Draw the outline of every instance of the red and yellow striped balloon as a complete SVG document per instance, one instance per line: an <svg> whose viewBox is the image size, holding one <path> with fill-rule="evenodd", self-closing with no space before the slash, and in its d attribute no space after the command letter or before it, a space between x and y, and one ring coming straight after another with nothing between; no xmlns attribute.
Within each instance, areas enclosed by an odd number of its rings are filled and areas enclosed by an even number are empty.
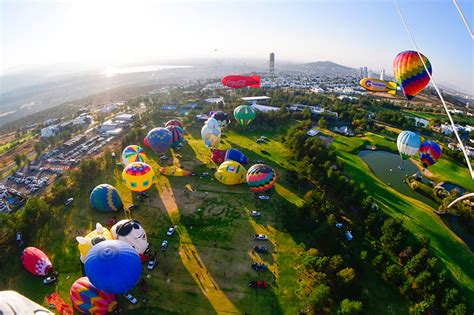
<svg viewBox="0 0 474 315"><path fill-rule="evenodd" d="M74 282L70 290L70 294L72 303L77 310L82 313L101 315L113 312L117 306L117 302L114 294L106 293L98 289L91 283L87 277L82 277Z"/></svg>

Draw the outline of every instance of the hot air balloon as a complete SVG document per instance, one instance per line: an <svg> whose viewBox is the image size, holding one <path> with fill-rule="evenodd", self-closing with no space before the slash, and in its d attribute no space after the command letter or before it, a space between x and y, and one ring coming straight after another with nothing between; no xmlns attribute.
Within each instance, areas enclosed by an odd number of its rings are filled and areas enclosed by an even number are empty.
<svg viewBox="0 0 474 315"><path fill-rule="evenodd" d="M177 126L183 129L184 131L184 129L183 125L181 121L176 119L171 119L173 120L170 120L165 123L165 127L172 126Z"/></svg>
<svg viewBox="0 0 474 315"><path fill-rule="evenodd" d="M125 166L133 162L146 162L147 157L145 151L140 146L136 145L129 145L123 150L122 155L122 162L123 162Z"/></svg>
<svg viewBox="0 0 474 315"><path fill-rule="evenodd" d="M102 241L114 239L111 233L108 229L103 227L100 223L96 223L96 229L87 234L85 237L79 236L76 237L80 254L80 259L83 264L87 255L91 248Z"/></svg>
<svg viewBox="0 0 474 315"><path fill-rule="evenodd" d="M21 260L23 265L27 271L34 275L39 276L43 276L48 274L52 269L52 265L49 259L45 253L39 249L34 247L28 247L23 250L21 256Z"/></svg>
<svg viewBox="0 0 474 315"><path fill-rule="evenodd" d="M220 164L225 161L225 158L227 150L212 149L212 153L211 158L212 161L218 164Z"/></svg>
<svg viewBox="0 0 474 315"><path fill-rule="evenodd" d="M218 120L213 117L210 117L210 118L206 120L205 124L213 130L220 130L220 125L218 121Z"/></svg>
<svg viewBox="0 0 474 315"><path fill-rule="evenodd" d="M405 160L418 153L420 146L421 141L419 136L415 133L410 131L403 131L398 135L397 140L397 147L400 155L403 160Z"/></svg>
<svg viewBox="0 0 474 315"><path fill-rule="evenodd" d="M221 132L219 128L215 129L210 128L208 125L204 125L201 130L201 135L204 142L207 147L211 147L216 148L219 146L221 139Z"/></svg>
<svg viewBox="0 0 474 315"><path fill-rule="evenodd" d="M97 244L91 249L87 255L84 268L86 275L94 286L100 290L108 293L119 294L124 293L134 288L141 276L142 270L142 264L139 256L132 246L125 242L118 240L107 240Z"/></svg>
<svg viewBox="0 0 474 315"><path fill-rule="evenodd" d="M166 166L168 167L164 167L160 168L160 173L164 175L171 176L181 177L186 176L192 176L192 172L188 170L183 169L177 166Z"/></svg>
<svg viewBox="0 0 474 315"><path fill-rule="evenodd" d="M235 118L241 125L246 126L254 119L256 115L254 110L251 106L245 105L240 105L234 109L234 116Z"/></svg>
<svg viewBox="0 0 474 315"><path fill-rule="evenodd" d="M70 290L70 295L73 306L80 312L83 313L98 315L104 315L113 312L117 307L117 302L114 294L104 292L96 288L87 277L81 277L74 282Z"/></svg>
<svg viewBox="0 0 474 315"><path fill-rule="evenodd" d="M395 78L407 99L410 100L424 89L430 81L430 76L432 73L432 69L430 61L424 55L420 54L429 72L429 76L417 52L408 50L400 53L395 58L393 64Z"/></svg>
<svg viewBox="0 0 474 315"><path fill-rule="evenodd" d="M276 181L276 175L274 170L270 166L262 164L258 164L251 166L247 172L246 179L248 185L253 192L262 192L268 190L273 187Z"/></svg>
<svg viewBox="0 0 474 315"><path fill-rule="evenodd" d="M241 164L246 164L248 163L248 159L243 153L238 150L234 149L228 149L225 156L225 160L232 160L237 162Z"/></svg>
<svg viewBox="0 0 474 315"><path fill-rule="evenodd" d="M143 141L145 146L151 149L150 145L149 144L147 136L146 135Z"/></svg>
<svg viewBox="0 0 474 315"><path fill-rule="evenodd" d="M260 76L254 75L256 76L248 76L234 75L231 75L223 77L221 81L224 86L226 86L237 89L243 88L249 86L247 87L256 88L260 88Z"/></svg>
<svg viewBox="0 0 474 315"><path fill-rule="evenodd" d="M426 141L421 144L421 145L419 149L419 154L423 167L427 168L428 167L436 163L441 156L441 148L436 142L430 141Z"/></svg>
<svg viewBox="0 0 474 315"><path fill-rule="evenodd" d="M141 192L145 191L150 188L155 178L154 176L155 174L152 168L147 164L143 162L135 162L126 166L122 172L122 176L123 182L127 188L135 192Z"/></svg>
<svg viewBox="0 0 474 315"><path fill-rule="evenodd" d="M170 131L168 129L159 127L160 128L155 128L149 131L148 136L147 134L148 143L151 148L155 153L160 154L161 154L167 151L170 147L172 143L172 135Z"/></svg>
<svg viewBox="0 0 474 315"><path fill-rule="evenodd" d="M373 78L364 78L360 80L360 85L367 90L374 92L386 92L395 96L397 88L397 83Z"/></svg>
<svg viewBox="0 0 474 315"><path fill-rule="evenodd" d="M234 185L243 183L245 180L246 169L242 165L237 162L229 160L222 163L217 170L215 174L215 178L220 182L227 185Z"/></svg>
<svg viewBox="0 0 474 315"><path fill-rule="evenodd" d="M173 125L170 125L165 128L167 129L171 132L172 136L172 142L171 146L172 148L176 148L179 144L183 142L184 138L184 131L181 127Z"/></svg>
<svg viewBox="0 0 474 315"><path fill-rule="evenodd" d="M230 121L228 117L228 114L222 111L221 111L210 112L210 116L218 121L219 125L220 128L224 128L227 126Z"/></svg>
<svg viewBox="0 0 474 315"><path fill-rule="evenodd" d="M90 200L89 198L90 203L93 208L102 212L108 212L115 211L123 209L123 204L120 196L116 188L111 185L107 184L102 184L95 187L92 191L90 195Z"/></svg>
<svg viewBox="0 0 474 315"><path fill-rule="evenodd" d="M145 231L138 221L134 220L121 220L114 225L111 229L111 233L115 239L123 241L127 243L133 247L140 256L148 249L149 245Z"/></svg>

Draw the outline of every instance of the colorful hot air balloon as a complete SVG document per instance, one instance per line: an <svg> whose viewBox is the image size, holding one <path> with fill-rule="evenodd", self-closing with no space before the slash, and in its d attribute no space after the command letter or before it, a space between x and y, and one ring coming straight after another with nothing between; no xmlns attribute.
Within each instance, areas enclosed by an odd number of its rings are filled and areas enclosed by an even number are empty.
<svg viewBox="0 0 474 315"><path fill-rule="evenodd" d="M219 128L215 129L210 128L208 125L204 125L201 130L201 135L204 142L207 147L211 147L216 148L219 146L221 139L221 132Z"/></svg>
<svg viewBox="0 0 474 315"><path fill-rule="evenodd" d="M248 163L248 159L243 153L238 150L234 149L228 149L225 156L225 160L232 160L237 162L241 164L246 164Z"/></svg>
<svg viewBox="0 0 474 315"><path fill-rule="evenodd" d="M21 260L23 265L27 271L34 275L39 276L43 276L48 274L52 269L52 265L49 259L45 253L39 249L34 247L28 247L23 250L21 256Z"/></svg>
<svg viewBox="0 0 474 315"><path fill-rule="evenodd" d="M170 125L165 128L167 129L171 132L172 136L172 142L171 146L172 148L176 148L179 144L183 142L184 138L184 131L181 127L173 125Z"/></svg>
<svg viewBox="0 0 474 315"><path fill-rule="evenodd" d="M122 155L122 162L123 162L125 166L133 162L146 162L147 157L145 151L140 146L136 145L129 145L123 150Z"/></svg>
<svg viewBox="0 0 474 315"><path fill-rule="evenodd" d="M192 176L192 172L173 165L174 166L168 166L160 168L160 173L164 175L171 176L181 177L186 176Z"/></svg>
<svg viewBox="0 0 474 315"><path fill-rule="evenodd" d="M134 220L121 220L111 227L111 232L114 238L125 242L129 244L136 250L139 255L141 255L148 249L149 245L147 238L147 235L145 231L138 221Z"/></svg>
<svg viewBox="0 0 474 315"><path fill-rule="evenodd" d="M122 172L122 176L123 182L126 186L126 187L135 192L141 192L145 191L150 188L155 178L154 176L155 174L152 168L147 164L143 162L135 162L126 166Z"/></svg>
<svg viewBox="0 0 474 315"><path fill-rule="evenodd" d="M256 114L254 110L251 106L245 105L240 105L234 109L234 116L237 121L242 125L245 126L249 125L251 121L255 118Z"/></svg>
<svg viewBox="0 0 474 315"><path fill-rule="evenodd" d="M395 58L393 64L395 78L398 83L407 99L410 100L424 89L430 81L430 77L426 71L422 61L416 51L405 51L398 54ZM421 55L430 75L432 74L432 69L430 61L424 55L420 54Z"/></svg>
<svg viewBox="0 0 474 315"><path fill-rule="evenodd" d="M170 147L172 143L172 135L170 131L168 129L159 127L153 129L149 131L148 136L147 134L148 143L151 148L155 153L160 154L165 153Z"/></svg>
<svg viewBox="0 0 474 315"><path fill-rule="evenodd" d="M87 277L81 277L74 282L70 290L70 295L73 306L81 313L84 313L96 315L104 315L113 312L117 307L117 302L114 294L104 292L98 289L91 283Z"/></svg>
<svg viewBox="0 0 474 315"><path fill-rule="evenodd" d="M215 174L215 178L220 182L227 185L234 185L243 183L245 180L246 169L242 165L237 162L229 160L222 163L217 170Z"/></svg>
<svg viewBox="0 0 474 315"><path fill-rule="evenodd" d="M184 131L184 127L181 121L176 119L171 119L173 120L170 120L165 123L165 127L172 126L177 126L183 129Z"/></svg>
<svg viewBox="0 0 474 315"><path fill-rule="evenodd" d="M247 183L250 188L253 192L262 192L268 190L272 188L276 181L276 175L274 170L270 166L262 164L257 164L250 167L247 173L246 177Z"/></svg>
<svg viewBox="0 0 474 315"><path fill-rule="evenodd" d="M419 136L415 133L410 131L403 131L398 135L397 140L397 147L400 155L403 160L405 160L418 153L420 146L421 141Z"/></svg>
<svg viewBox="0 0 474 315"><path fill-rule="evenodd" d="M212 161L218 164L220 164L225 161L225 158L227 150L212 149L212 153L211 158Z"/></svg>
<svg viewBox="0 0 474 315"><path fill-rule="evenodd" d="M143 141L145 146L151 149L151 148L148 141L148 137L146 135Z"/></svg>
<svg viewBox="0 0 474 315"><path fill-rule="evenodd" d="M134 288L140 279L142 271L142 265L140 257L131 245L119 240L106 240L95 245L89 252L86 257L84 269L87 276L92 284L98 289L107 293L119 294L124 293Z"/></svg>
<svg viewBox="0 0 474 315"><path fill-rule="evenodd" d="M90 200L89 198L90 203L93 208L102 212L108 212L122 210L123 208L123 204L120 196L116 188L111 185L107 184L102 184L95 187L92 191L90 195Z"/></svg>
<svg viewBox="0 0 474 315"><path fill-rule="evenodd" d="M96 223L96 229L87 234L85 237L77 236L76 239L78 243L78 247L80 254L80 259L83 264L88 253L92 247L103 241L114 239L111 233L108 229L103 227L100 223Z"/></svg>
<svg viewBox="0 0 474 315"><path fill-rule="evenodd" d="M221 81L224 86L226 86L237 89L243 88L249 86L247 87L256 88L260 88L260 76L256 75L252 76L231 75L223 77Z"/></svg>
<svg viewBox="0 0 474 315"><path fill-rule="evenodd" d="M423 167L427 168L428 167L436 163L441 156L441 148L436 142L430 141L426 141L421 144L421 145L419 149L419 154Z"/></svg>
<svg viewBox="0 0 474 315"><path fill-rule="evenodd" d="M210 116L218 121L220 128L225 128L228 124L230 121L228 117L228 114L222 111L216 111L210 113Z"/></svg>

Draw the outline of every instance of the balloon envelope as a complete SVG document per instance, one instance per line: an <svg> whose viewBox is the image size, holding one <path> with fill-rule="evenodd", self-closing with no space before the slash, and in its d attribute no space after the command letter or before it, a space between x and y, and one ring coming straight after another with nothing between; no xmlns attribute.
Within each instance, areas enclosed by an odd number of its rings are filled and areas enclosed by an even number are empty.
<svg viewBox="0 0 474 315"><path fill-rule="evenodd" d="M421 141L419 136L415 133L410 131L403 131L398 135L397 140L397 147L400 155L403 160L405 160L418 153L420 146Z"/></svg>
<svg viewBox="0 0 474 315"><path fill-rule="evenodd" d="M135 162L126 166L122 172L122 176L123 182L127 188L135 192L141 192L145 191L150 188L153 183L155 174L152 168L147 164L143 162Z"/></svg>
<svg viewBox="0 0 474 315"><path fill-rule="evenodd" d="M170 120L165 123L165 127L172 126L177 126L183 129L184 131L184 129L183 125L181 121L176 119L171 119L173 120Z"/></svg>
<svg viewBox="0 0 474 315"><path fill-rule="evenodd" d="M146 162L147 157L145 151L140 146L136 145L129 145L123 150L122 155L122 162L123 162L125 166L133 162Z"/></svg>
<svg viewBox="0 0 474 315"><path fill-rule="evenodd" d="M211 147L216 148L219 146L221 139L221 132L219 128L215 129L210 128L208 125L204 125L201 130L201 135L204 142L207 147Z"/></svg>
<svg viewBox="0 0 474 315"><path fill-rule="evenodd" d="M426 141L421 144L419 151L419 154L421 162L424 167L428 167L436 163L441 156L441 148L436 142L430 141Z"/></svg>
<svg viewBox="0 0 474 315"><path fill-rule="evenodd" d="M276 181L276 175L274 170L270 166L262 164L257 164L250 167L247 173L246 177L247 183L250 188L253 192L262 192L268 190L272 188Z"/></svg>
<svg viewBox="0 0 474 315"><path fill-rule="evenodd" d="M211 112L211 117L217 120L218 124L219 124L220 128L225 128L228 124L230 121L228 117L228 114L222 111L214 111L216 112Z"/></svg>
<svg viewBox="0 0 474 315"><path fill-rule="evenodd" d="M122 241L116 240L108 240L99 243L91 249L87 255L84 268L87 276L92 284L98 289L107 293L119 294L124 293L134 288L140 278L142 271L142 267L141 260L139 256L132 246Z"/></svg>
<svg viewBox="0 0 474 315"><path fill-rule="evenodd" d="M254 110L251 106L245 105L240 105L234 109L234 116L235 118L241 125L246 126L254 119L256 115Z"/></svg>
<svg viewBox="0 0 474 315"><path fill-rule="evenodd" d="M96 288L87 277L81 277L74 282L70 290L70 295L73 306L80 312L83 313L98 315L104 315L114 311L117 307L117 302L114 294L104 292Z"/></svg>
<svg viewBox="0 0 474 315"><path fill-rule="evenodd" d="M168 129L159 127L160 128L155 128L149 131L148 136L147 134L148 143L151 148L155 153L160 154L161 154L167 151L170 147L172 143L172 135L170 131Z"/></svg>
<svg viewBox="0 0 474 315"><path fill-rule="evenodd" d="M92 231L83 237L79 236L75 238L78 242L78 247L80 254L80 259L83 264L87 255L87 254L94 245L96 245L102 241L114 239L110 231L99 223L96 224L96 229Z"/></svg>
<svg viewBox="0 0 474 315"><path fill-rule="evenodd" d="M232 160L237 162L241 164L246 164L248 163L248 159L243 153L238 150L234 149L228 149L225 156L225 160Z"/></svg>
<svg viewBox="0 0 474 315"><path fill-rule="evenodd" d="M172 136L172 142L171 146L172 148L176 148L179 144L183 142L184 138L184 131L181 127L172 125L170 125L165 128L167 129L171 132Z"/></svg>
<svg viewBox="0 0 474 315"><path fill-rule="evenodd" d="M93 208L102 212L108 212L115 211L123 209L123 204L120 196L116 188L111 185L107 184L102 184L95 187L92 191L89 199L90 203Z"/></svg>
<svg viewBox="0 0 474 315"><path fill-rule="evenodd" d="M136 251L140 255L144 253L148 248L149 244L147 239L147 235L144 229L138 221L134 220L121 220L111 227L111 232L114 238L125 242L132 246Z"/></svg>
<svg viewBox="0 0 474 315"><path fill-rule="evenodd" d="M215 178L220 182L227 185L234 185L239 184L245 182L245 178L246 170L242 165L237 162L229 160L222 163L217 170L215 174Z"/></svg>
<svg viewBox="0 0 474 315"><path fill-rule="evenodd" d="M213 149L211 157L212 161L218 164L220 164L225 161L225 157L226 157L227 150L225 150Z"/></svg>
<svg viewBox="0 0 474 315"><path fill-rule="evenodd" d="M401 85L401 89L408 100L410 100L424 89L430 81L430 77L423 64L417 52L409 50L399 53L395 58L393 64L394 72L396 81ZM420 54L431 76L432 72L431 64L427 57L422 54Z"/></svg>
<svg viewBox="0 0 474 315"><path fill-rule="evenodd" d="M256 88L260 88L260 76L257 75L253 76L230 75L229 75L222 78L221 83L225 86L237 89L243 88L249 86L247 87Z"/></svg>
<svg viewBox="0 0 474 315"><path fill-rule="evenodd" d="M23 265L27 271L34 275L39 276L43 276L48 274L52 270L52 265L49 259L45 253L39 249L34 247L28 247L23 250L21 257L21 260Z"/></svg>

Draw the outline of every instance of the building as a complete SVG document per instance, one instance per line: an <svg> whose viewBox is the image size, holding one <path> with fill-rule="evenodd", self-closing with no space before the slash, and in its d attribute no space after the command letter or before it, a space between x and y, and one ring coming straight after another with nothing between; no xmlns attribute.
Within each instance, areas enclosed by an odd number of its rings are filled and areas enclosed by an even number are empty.
<svg viewBox="0 0 474 315"><path fill-rule="evenodd" d="M106 131L113 130L119 128L119 124L118 123L111 120L106 120L100 127L100 132L103 133L108 132Z"/></svg>
<svg viewBox="0 0 474 315"><path fill-rule="evenodd" d="M52 137L57 135L59 132L59 130L58 125L51 125L47 127L41 129L41 137L46 138Z"/></svg>
<svg viewBox="0 0 474 315"><path fill-rule="evenodd" d="M101 108L100 112L106 114L106 113L110 113L116 110L117 108L118 110L118 105L116 103L112 103L107 105L102 108Z"/></svg>
<svg viewBox="0 0 474 315"><path fill-rule="evenodd" d="M114 120L119 121L129 122L136 121L138 118L139 120L139 115L135 113L136 114L130 114L123 113L116 115L114 118Z"/></svg>
<svg viewBox="0 0 474 315"><path fill-rule="evenodd" d="M73 121L73 125L80 125L84 127L90 124L92 120L92 117L86 114L81 114L80 116L76 117Z"/></svg>
<svg viewBox="0 0 474 315"><path fill-rule="evenodd" d="M385 69L382 69L380 75L380 80L385 80Z"/></svg>
<svg viewBox="0 0 474 315"><path fill-rule="evenodd" d="M255 109L257 111L266 112L277 111L281 108L276 107L261 105L256 104L252 104L251 107Z"/></svg>
<svg viewBox="0 0 474 315"><path fill-rule="evenodd" d="M274 74L275 58L275 54L273 52L271 53L270 54L269 67L269 71L270 75L273 75Z"/></svg>
<svg viewBox="0 0 474 315"><path fill-rule="evenodd" d="M222 103L220 102L224 103L224 98L222 97L211 97L206 99L203 101L209 104L213 104Z"/></svg>
<svg viewBox="0 0 474 315"><path fill-rule="evenodd" d="M252 106L257 104L257 101L265 101L271 99L270 97L266 96L257 96L253 97L242 97L241 99L247 102L250 102Z"/></svg>
<svg viewBox="0 0 474 315"><path fill-rule="evenodd" d="M308 136L313 137L319 134L320 132L321 131L315 128L311 128L313 129L310 129L307 133Z"/></svg>
<svg viewBox="0 0 474 315"><path fill-rule="evenodd" d="M108 130L102 133L105 134L107 136L116 136L120 135L123 131L123 129L121 128L115 128L117 129Z"/></svg>
<svg viewBox="0 0 474 315"><path fill-rule="evenodd" d="M86 136L82 134L81 134L72 138L64 143L64 147L68 148L69 149L73 148L77 146L86 140Z"/></svg>

